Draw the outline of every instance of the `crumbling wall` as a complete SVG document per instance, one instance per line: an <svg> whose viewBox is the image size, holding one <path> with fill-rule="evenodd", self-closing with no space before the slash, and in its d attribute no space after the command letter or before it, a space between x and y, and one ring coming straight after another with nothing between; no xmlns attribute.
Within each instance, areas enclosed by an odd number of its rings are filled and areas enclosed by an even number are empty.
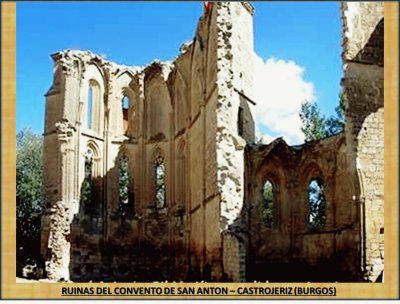
<svg viewBox="0 0 400 304"><path fill-rule="evenodd" d="M344 134L300 147L290 147L278 140L266 146L255 146L248 148L246 167L246 185L245 206L241 217L248 220L249 244L247 266L248 279L287 281L299 280L376 281L382 279L384 254L383 241L384 226L383 189L384 182L383 163L383 33L384 29L383 16L383 3L342 3L344 77L342 82L346 109L346 126ZM326 185L326 224L321 231L310 230L307 226L307 184L313 176L323 177ZM278 203L277 224L272 227L266 227L262 220L262 186L268 178L278 189L275 194Z"/></svg>
<svg viewBox="0 0 400 304"><path fill-rule="evenodd" d="M252 94L252 61L253 55L252 24L252 8L248 3L232 2L222 2L219 7L217 16L218 34L218 56L217 60L218 70L217 75L218 91L219 97L217 105L217 135L216 139L217 147L217 184L220 195L220 229L223 233L224 271L228 277L236 281L241 281L245 279L239 267L233 267L229 266L243 264L238 258L242 254L237 254L235 250L228 250L233 246L237 248L244 248L244 238L240 214L243 207L244 191L244 149L246 142L244 138L240 136L237 123L241 99L240 92L245 96ZM239 243L232 246L232 242Z"/></svg>
<svg viewBox="0 0 400 304"><path fill-rule="evenodd" d="M118 71L125 68L106 61L100 57L89 52L75 51L68 51L52 54L55 64L55 75L52 86L46 96L46 111L44 149L44 191L46 202L46 209L43 217L42 250L45 257L47 276L54 280L87 280L101 277L103 263L101 249L105 241L107 217L108 211L114 207L111 203L106 207L107 197L113 197L113 187L106 182L112 174L114 163L123 139L122 124L114 124L115 118L122 114L121 103L121 96L114 96L112 86L127 87L131 79L118 80ZM83 184L85 177L85 158L89 150L92 158L91 178L92 192L90 204L82 203ZM131 74L135 74L137 70L132 67Z"/></svg>
<svg viewBox="0 0 400 304"><path fill-rule="evenodd" d="M349 170L349 175L353 177L355 191L353 195L360 206L361 251L362 279L369 281L376 281L383 271L384 251L384 91L383 70L384 54L383 39L384 35L383 2L368 2L352 3L342 3L343 37L343 58L344 70L343 85L346 102L346 125L347 159Z"/></svg>
<svg viewBox="0 0 400 304"><path fill-rule="evenodd" d="M51 280L69 279L70 245L70 225L73 219L73 213L77 212L78 206L76 198L76 190L74 186L74 179L70 173L76 171L77 134L76 126L70 122L75 121L76 112L68 110L63 103L70 103L76 96L79 86L76 70L80 63L65 60L54 66L54 77L52 86L46 95L46 110L43 164L44 168L43 179L45 210L42 219L42 252L44 256L47 275ZM56 55L52 57L57 60Z"/></svg>
<svg viewBox="0 0 400 304"><path fill-rule="evenodd" d="M172 64L156 62L144 69L124 67L111 63L92 53L79 51L66 51L53 55L56 71L62 71L69 67L72 71L66 77L56 76L55 82L47 95L45 138L45 172L44 191L48 202L43 220L42 245L46 260L47 276L52 279L81 281L96 280L134 280L142 275L141 280L158 280L171 278L171 243L175 234L181 235L186 228L172 229L177 221L183 226L182 212L174 207L174 128L161 128L160 126L171 126L173 106L167 81L172 69ZM159 209L155 203L155 160L160 157L164 158L165 170L165 205ZM121 204L119 194L119 158L123 155L128 158L129 190L129 199L125 207ZM85 160L89 150L91 155L90 198L87 202L82 200L87 171ZM128 123L127 130L124 130L122 100L124 96L129 96ZM158 264L160 271L148 271ZM95 86L93 92L89 94L89 87Z"/></svg>
<svg viewBox="0 0 400 304"><path fill-rule="evenodd" d="M44 189L46 206L43 218L42 251L46 261L47 276L52 280L97 281L158 281L173 280L200 281L289 280L376 280L383 267L383 5L375 3L349 3L342 6L344 25L344 88L346 103L346 130L344 134L299 147L289 147L281 139L265 146L254 145L254 122L250 111L254 103L252 95L253 9L248 2L214 2L200 19L193 41L182 45L179 56L170 62L155 61L146 67L127 67L110 62L90 52L68 50L52 55L55 62L53 84L46 96L46 109L44 151ZM322 230L310 230L308 226L308 182L315 177L322 178L326 185L326 223ZM277 186L277 222L272 228L262 224L261 188L267 177ZM165 202L156 204L155 166L161 159L165 167ZM128 159L128 201L120 202L120 160L123 155ZM85 161L89 150L92 158L91 174L92 196L88 207L82 200L87 172ZM124 110L121 103L125 95L129 100L129 108Z"/></svg>
<svg viewBox="0 0 400 304"><path fill-rule="evenodd" d="M208 280L228 279L223 276L222 239L221 230L227 230L237 216L243 200L243 150L245 142L238 132L237 118L240 104L244 107L246 120L242 136L251 141L255 135L248 107L242 99L251 93L251 66L246 60L252 57L252 38L243 37L239 27L244 25L248 33L252 32L251 6L238 3L216 3L201 17L193 41L182 46L180 55L172 62L154 62L143 68L122 66L108 61L90 52L68 50L54 54L55 76L52 86L47 95L45 137L45 175L44 190L48 202L43 220L42 248L47 260L47 276L52 279L81 281L96 280ZM126 206L120 204L119 163L122 155L128 159L129 198ZM161 158L165 166L165 205L156 205L155 164ZM89 152L91 159L90 178L85 161ZM124 112L122 102L125 95L129 100L129 108ZM91 189L91 200L83 200L87 186ZM232 25L235 17L242 21L239 26ZM244 50L234 51L235 46L240 46ZM237 70L239 77L232 82ZM229 207L234 214L227 216ZM230 272L229 276L239 278Z"/></svg>
<svg viewBox="0 0 400 304"><path fill-rule="evenodd" d="M246 175L254 177L247 181L246 207L242 217L248 218L249 243L248 280L293 281L350 281L357 276L358 247L359 239L357 207L352 201L350 194L352 190L344 177L347 171L346 165L343 161L346 155L344 134L340 134L317 142L306 144L302 146L290 147L282 140L278 139L268 145L247 147ZM316 178L321 179L324 185L326 204L325 213L326 217L325 224L320 230L309 226L309 182ZM270 181L274 187L275 220L273 225L266 225L263 221L263 186L266 181Z"/></svg>

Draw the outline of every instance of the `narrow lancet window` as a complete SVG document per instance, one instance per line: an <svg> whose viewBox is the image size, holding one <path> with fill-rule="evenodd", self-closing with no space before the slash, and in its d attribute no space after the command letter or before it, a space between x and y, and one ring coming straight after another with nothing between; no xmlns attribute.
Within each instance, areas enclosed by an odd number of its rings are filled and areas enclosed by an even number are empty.
<svg viewBox="0 0 400 304"><path fill-rule="evenodd" d="M133 206L131 206L129 191L129 172L128 159L126 155L122 155L119 159L119 203L120 209L123 215L130 213L132 213L133 209Z"/></svg>
<svg viewBox="0 0 400 304"><path fill-rule="evenodd" d="M165 165L163 157L156 160L155 169L155 193L156 207L159 208L164 208L166 203L166 197L165 176Z"/></svg>
<svg viewBox="0 0 400 304"><path fill-rule="evenodd" d="M275 191L273 183L271 181L267 180L263 186L262 195L263 202L262 203L262 214L263 224L268 227L272 227L276 226L276 204Z"/></svg>
<svg viewBox="0 0 400 304"><path fill-rule="evenodd" d="M127 134L128 126L128 121L129 107L130 101L128 97L126 96L124 96L122 100L122 108L123 126L123 134L125 135Z"/></svg>
<svg viewBox="0 0 400 304"><path fill-rule="evenodd" d="M92 129L93 104L93 89L90 85L88 92L87 105L87 127L88 129Z"/></svg>
<svg viewBox="0 0 400 304"><path fill-rule="evenodd" d="M93 152L90 150L88 150L85 155L84 170L84 178L81 189L81 203L86 211L88 211L92 209L93 180L92 174L93 170Z"/></svg>
<svg viewBox="0 0 400 304"><path fill-rule="evenodd" d="M309 209L308 224L311 229L321 229L325 227L326 221L326 208L325 189L323 181L315 178L310 181L308 189L308 197Z"/></svg>

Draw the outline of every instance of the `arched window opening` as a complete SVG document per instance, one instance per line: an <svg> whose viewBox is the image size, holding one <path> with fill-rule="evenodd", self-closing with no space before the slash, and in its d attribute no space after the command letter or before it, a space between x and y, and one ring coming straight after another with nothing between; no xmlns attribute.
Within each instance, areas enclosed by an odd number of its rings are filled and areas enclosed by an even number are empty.
<svg viewBox="0 0 400 304"><path fill-rule="evenodd" d="M129 167L128 163L129 161L126 155L122 155L119 159L119 207L122 215L130 214L133 213L133 198L130 197L130 193L129 180L130 179L129 172Z"/></svg>
<svg viewBox="0 0 400 304"><path fill-rule="evenodd" d="M318 178L315 178L310 181L308 189L309 214L308 219L308 224L311 229L321 229L325 227L326 221L326 208L325 189L324 184L322 180Z"/></svg>
<svg viewBox="0 0 400 304"><path fill-rule="evenodd" d="M166 204L166 197L165 176L165 166L164 159L162 158L158 158L155 165L155 193L156 207L159 208L164 208Z"/></svg>
<svg viewBox="0 0 400 304"><path fill-rule="evenodd" d="M125 136L127 134L128 126L129 108L130 102L129 97L125 95L122 99L122 109L123 125L123 129L122 129Z"/></svg>
<svg viewBox="0 0 400 304"><path fill-rule="evenodd" d="M81 196L80 200L83 207L85 211L90 211L93 207L93 153L90 149L86 152L85 156L84 167L84 178L81 189Z"/></svg>
<svg viewBox="0 0 400 304"><path fill-rule="evenodd" d="M100 133L103 129L104 119L104 105L102 102L103 99L101 95L101 89L99 84L95 79L90 79L88 85L89 85L87 93L86 108L86 121L85 123L86 127L94 132Z"/></svg>
<svg viewBox="0 0 400 304"><path fill-rule="evenodd" d="M274 184L269 180L267 180L264 184L262 191L262 196L263 200L262 205L262 214L263 224L268 227L275 227L277 223L276 197L276 193L274 188Z"/></svg>
<svg viewBox="0 0 400 304"><path fill-rule="evenodd" d="M93 111L93 90L92 86L89 86L87 102L87 127L88 129L92 129Z"/></svg>

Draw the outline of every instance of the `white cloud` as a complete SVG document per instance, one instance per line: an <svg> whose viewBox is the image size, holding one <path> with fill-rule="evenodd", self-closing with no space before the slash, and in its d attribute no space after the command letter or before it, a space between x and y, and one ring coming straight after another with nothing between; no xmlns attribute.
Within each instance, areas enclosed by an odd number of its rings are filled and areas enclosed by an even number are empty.
<svg viewBox="0 0 400 304"><path fill-rule="evenodd" d="M255 54L254 67L254 98L257 104L254 108L253 117L255 117L257 133L264 143L273 140L272 135L277 133L279 138L281 136L290 144L301 144L304 140L304 136L300 129L301 124L299 113L302 103L306 101L315 101L316 99L314 87L312 83L305 80L304 77L305 69L291 60L287 61L273 58L269 58L265 61ZM263 134L259 131L266 128L271 131L272 134Z"/></svg>

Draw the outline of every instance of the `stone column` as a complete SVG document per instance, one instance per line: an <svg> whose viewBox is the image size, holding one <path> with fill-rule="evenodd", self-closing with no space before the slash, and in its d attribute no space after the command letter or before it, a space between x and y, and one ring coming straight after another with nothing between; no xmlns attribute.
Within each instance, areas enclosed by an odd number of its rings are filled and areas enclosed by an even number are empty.
<svg viewBox="0 0 400 304"><path fill-rule="evenodd" d="M74 214L78 208L78 202L73 199L74 176L73 172L74 160L74 152L73 141L75 134L75 130L66 119L56 124L56 138L52 138L57 140L59 156L57 161L46 167L47 170L53 170L59 173L58 187L55 191L59 192L58 200L46 202L47 207L43 216L43 227L47 232L43 240L46 244L45 255L45 268L48 279L59 281L62 280L69 281L70 245L70 226Z"/></svg>

